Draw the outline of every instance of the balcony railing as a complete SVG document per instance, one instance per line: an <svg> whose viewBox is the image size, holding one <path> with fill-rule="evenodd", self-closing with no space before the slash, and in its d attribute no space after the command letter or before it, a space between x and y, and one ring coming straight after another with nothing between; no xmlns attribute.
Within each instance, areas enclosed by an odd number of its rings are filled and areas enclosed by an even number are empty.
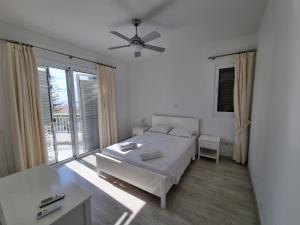
<svg viewBox="0 0 300 225"><path fill-rule="evenodd" d="M63 113L55 113L53 116L54 128L57 134L58 133L70 133L71 131L70 118L69 114ZM79 126L80 122L80 115L76 115L76 122Z"/></svg>
<svg viewBox="0 0 300 225"><path fill-rule="evenodd" d="M53 117L54 128L56 132L61 133L70 133L71 131L70 125L70 121L69 114L54 114Z"/></svg>
<svg viewBox="0 0 300 225"><path fill-rule="evenodd" d="M60 161L73 156L72 136L72 131L69 114L61 113L54 113L52 122L44 123L48 153L49 163L52 164L56 162L56 161ZM99 144L98 123L98 117L88 118L90 120L86 120L86 122L91 124L89 130L85 130L85 135L82 127L80 115L78 114L75 121L77 127L76 131L75 136L78 146L78 150L80 154L89 151L99 148Z"/></svg>
<svg viewBox="0 0 300 225"><path fill-rule="evenodd" d="M71 154L70 157L72 154L72 148L71 129L70 118L69 114L63 113L56 113L54 114L53 115L53 122L52 122L45 124L46 141L47 143L48 155L49 163L52 164L56 162L55 150L54 145L54 139L52 127L53 127L55 135L56 144L56 148L58 155L58 161L60 161L60 156L64 158L66 154ZM81 132L80 115L76 115L77 129L78 127L78 133L81 137Z"/></svg>

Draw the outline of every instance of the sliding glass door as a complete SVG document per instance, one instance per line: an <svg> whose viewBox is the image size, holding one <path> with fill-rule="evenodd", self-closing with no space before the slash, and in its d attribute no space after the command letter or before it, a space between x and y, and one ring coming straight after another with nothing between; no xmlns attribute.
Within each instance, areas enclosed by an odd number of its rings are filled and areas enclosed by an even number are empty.
<svg viewBox="0 0 300 225"><path fill-rule="evenodd" d="M39 67L38 69L40 85L40 91L42 104L43 112L44 127L46 139L47 148L48 152L48 160L51 165L57 161L56 145L55 147L54 134L53 125L52 121L53 121L51 107L50 93L49 86L49 79L47 68L43 67Z"/></svg>
<svg viewBox="0 0 300 225"><path fill-rule="evenodd" d="M97 83L95 75L74 71L73 74L75 95L76 115L77 136L78 150L78 155L84 154L97 149L100 148L99 138L98 117L97 91Z"/></svg>
<svg viewBox="0 0 300 225"><path fill-rule="evenodd" d="M68 81L69 71L61 69L48 67L39 67L38 69L40 78L41 96L42 101L43 109L45 132L47 144L49 160L50 164L51 164L69 159L75 156L73 124L72 114L71 99L69 98L70 94L70 90L68 85Z"/></svg>
<svg viewBox="0 0 300 225"><path fill-rule="evenodd" d="M85 154L91 151L96 150L100 147L99 139L98 118L97 95L97 87L96 76L91 74L74 71L70 69L63 69L41 66L38 69L40 80L41 99L43 108L44 126L48 152L49 163L52 164Z"/></svg>

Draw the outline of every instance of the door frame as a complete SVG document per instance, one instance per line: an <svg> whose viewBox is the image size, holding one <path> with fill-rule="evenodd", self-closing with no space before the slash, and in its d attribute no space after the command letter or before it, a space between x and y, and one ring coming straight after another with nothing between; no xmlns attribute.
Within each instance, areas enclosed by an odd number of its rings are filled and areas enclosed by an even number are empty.
<svg viewBox="0 0 300 225"><path fill-rule="evenodd" d="M51 164L51 165L66 161L72 159L76 158L76 151L75 153L76 147L75 138L76 136L74 132L73 110L72 99L73 99L72 94L74 92L71 87L72 83L70 80L71 78L70 73L71 75L70 70L71 69L60 66L52 65L45 65L41 64L37 66L40 67L45 67L46 69L47 78L48 92L49 99L50 105L51 125L52 129L54 151L55 153L55 163ZM72 157L68 158L64 160L58 161L58 152L56 138L56 127L54 126L53 111L53 101L51 93L51 82L50 80L51 76L49 70L49 68L59 69L65 71L66 86L68 98L68 100L69 116L71 136L72 149Z"/></svg>
<svg viewBox="0 0 300 225"><path fill-rule="evenodd" d="M69 109L71 134L72 144L72 153L73 157L71 157L65 160L58 161L57 152L57 146L55 138L55 133L53 121L53 115L52 108L53 108L51 96L50 83L49 78L47 75L48 88L48 92L50 100L51 116L52 123L51 124L53 137L55 156L55 163L50 165L54 165L66 162L78 158L80 158L98 151L100 149L95 149L95 150L79 154L78 131L77 123L76 118L76 103L75 99L74 76L74 72L80 72L92 75L96 75L96 68L94 68L87 66L74 63L66 62L60 62L43 56L38 58L38 67L44 67L48 70L49 67L65 70L66 72L66 79L68 98ZM49 71L46 73L50 75ZM86 148L85 143L84 144L84 148Z"/></svg>

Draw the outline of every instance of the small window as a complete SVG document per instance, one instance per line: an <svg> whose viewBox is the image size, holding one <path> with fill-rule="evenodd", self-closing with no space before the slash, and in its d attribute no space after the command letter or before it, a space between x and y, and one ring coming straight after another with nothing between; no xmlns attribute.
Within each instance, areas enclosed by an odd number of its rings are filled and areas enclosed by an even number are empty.
<svg viewBox="0 0 300 225"><path fill-rule="evenodd" d="M232 115L234 111L233 99L234 87L234 82L235 70L234 66L226 66L221 67L217 67L216 72L216 82L215 103L215 115L220 116Z"/></svg>

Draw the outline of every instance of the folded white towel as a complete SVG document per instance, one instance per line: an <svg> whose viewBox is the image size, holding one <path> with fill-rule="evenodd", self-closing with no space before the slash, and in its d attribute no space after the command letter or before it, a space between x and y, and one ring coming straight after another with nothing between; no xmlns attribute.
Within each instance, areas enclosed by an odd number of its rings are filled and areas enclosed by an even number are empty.
<svg viewBox="0 0 300 225"><path fill-rule="evenodd" d="M159 151L151 152L146 152L142 153L139 155L142 161L145 161L158 158L162 157L162 153L159 149Z"/></svg>
<svg viewBox="0 0 300 225"><path fill-rule="evenodd" d="M127 150L136 149L137 147L137 143L131 142L123 142L125 143L120 143L119 146L120 150Z"/></svg>

